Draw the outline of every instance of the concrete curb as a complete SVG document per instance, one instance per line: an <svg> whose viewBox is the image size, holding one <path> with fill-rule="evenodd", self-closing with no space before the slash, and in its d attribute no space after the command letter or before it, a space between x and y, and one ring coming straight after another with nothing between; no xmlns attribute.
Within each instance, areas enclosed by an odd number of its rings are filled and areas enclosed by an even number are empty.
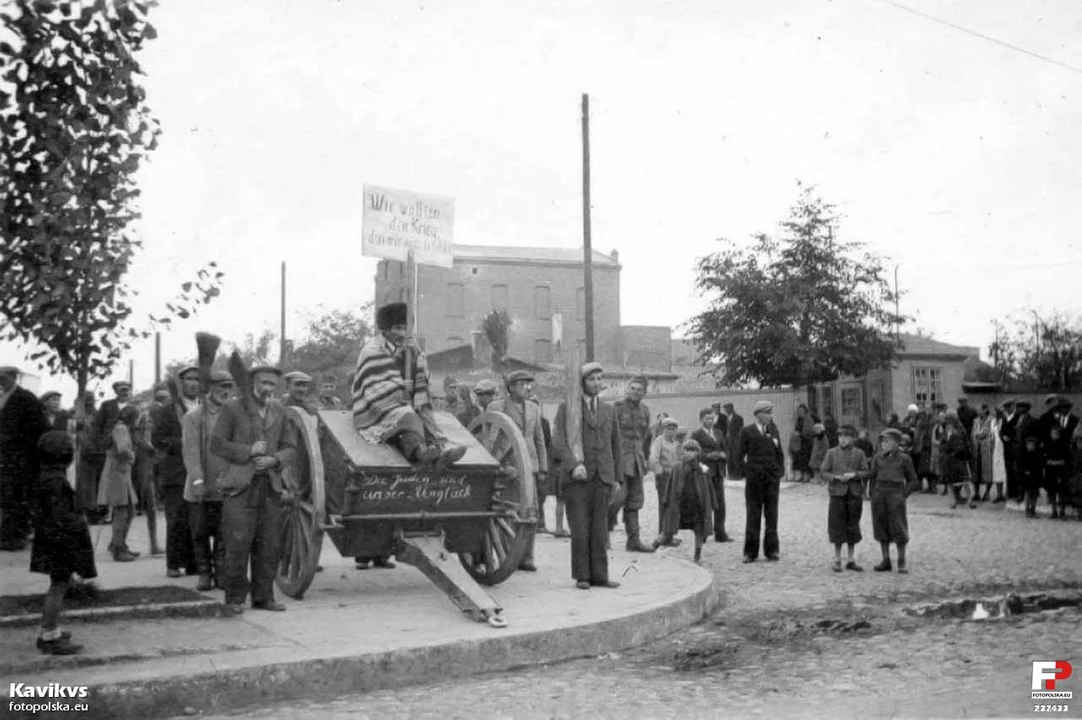
<svg viewBox="0 0 1082 720"><path fill-rule="evenodd" d="M63 615L65 620L78 620L82 622L95 622L114 621L119 619L167 617L202 617L220 614L224 607L217 600L206 599L180 602L157 603L140 605L132 605L66 610ZM37 626L41 621L41 613L0 616L0 628Z"/></svg>
<svg viewBox="0 0 1082 720"><path fill-rule="evenodd" d="M87 711L78 713L81 718L141 718L169 717L193 711L220 712L256 704L308 697L333 697L339 694L372 691L603 654L656 640L702 619L719 605L721 588L718 578L704 571L700 582L685 596L628 615L590 624L513 635L507 634L430 646L337 657L299 657L277 663L162 679L137 680L91 686ZM33 715L14 713L12 717L70 717L70 713L45 711Z"/></svg>

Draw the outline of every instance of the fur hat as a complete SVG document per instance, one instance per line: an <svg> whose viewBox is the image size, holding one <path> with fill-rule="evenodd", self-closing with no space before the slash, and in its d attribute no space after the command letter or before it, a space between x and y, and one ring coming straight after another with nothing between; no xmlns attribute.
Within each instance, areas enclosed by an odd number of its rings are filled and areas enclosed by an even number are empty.
<svg viewBox="0 0 1082 720"><path fill-rule="evenodd" d="M381 331L387 331L397 325L408 325L408 308L407 303L397 302L384 305L378 309L376 315L376 322L377 328Z"/></svg>

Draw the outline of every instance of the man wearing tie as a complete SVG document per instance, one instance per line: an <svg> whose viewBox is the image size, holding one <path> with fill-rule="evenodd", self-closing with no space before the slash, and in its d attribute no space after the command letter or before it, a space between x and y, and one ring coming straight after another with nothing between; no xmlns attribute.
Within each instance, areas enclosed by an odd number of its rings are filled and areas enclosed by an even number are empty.
<svg viewBox="0 0 1082 720"><path fill-rule="evenodd" d="M780 479L784 472L784 459L780 441L780 435L772 417L774 405L767 401L758 401L753 408L754 422L741 429L737 454L745 474L746 527L743 562L752 563L758 558L761 522L765 518L766 526L762 541L764 553L768 561L779 561L780 543L777 530L778 504L780 489Z"/></svg>
<svg viewBox="0 0 1082 720"><path fill-rule="evenodd" d="M620 584L609 579L606 545L608 538L608 507L618 478L623 477L622 444L614 408L599 399L603 369L599 363L589 362L582 366L580 373L582 395L580 411L582 415L581 430L582 459L577 459L568 435L570 409L566 400L558 407L553 430L554 457L568 473L561 480L565 485L564 494L571 533L572 573L577 589L588 590L592 587L615 588Z"/></svg>

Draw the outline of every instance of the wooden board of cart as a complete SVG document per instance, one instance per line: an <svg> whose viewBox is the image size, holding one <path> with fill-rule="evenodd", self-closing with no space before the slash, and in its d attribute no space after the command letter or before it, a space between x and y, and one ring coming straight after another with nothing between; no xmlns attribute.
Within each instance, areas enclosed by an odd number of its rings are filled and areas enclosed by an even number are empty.
<svg viewBox="0 0 1082 720"><path fill-rule="evenodd" d="M438 471L433 469L408 472L381 472L360 474L351 479L346 491L351 495L355 494L355 502L350 504L350 514L377 515L414 515L424 513L445 516L454 514L487 511L491 504L497 474L460 471Z"/></svg>

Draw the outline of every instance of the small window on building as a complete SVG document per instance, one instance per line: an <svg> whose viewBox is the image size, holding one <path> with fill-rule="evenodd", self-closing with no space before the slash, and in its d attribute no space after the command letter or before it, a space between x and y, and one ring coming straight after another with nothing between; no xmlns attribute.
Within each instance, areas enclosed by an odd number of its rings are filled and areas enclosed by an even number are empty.
<svg viewBox="0 0 1082 720"><path fill-rule="evenodd" d="M585 291L584 287L578 287L576 294L576 320L585 320L586 314Z"/></svg>
<svg viewBox="0 0 1082 720"><path fill-rule="evenodd" d="M912 377L913 399L918 406L929 405L942 401L943 394L942 387L942 368L933 366L916 366L912 367Z"/></svg>
<svg viewBox="0 0 1082 720"><path fill-rule="evenodd" d="M822 412L819 418L824 419L828 416L835 418L837 417L834 411L834 385L826 385L821 388L821 406Z"/></svg>
<svg viewBox="0 0 1082 720"><path fill-rule="evenodd" d="M539 320L547 320L551 318L551 290L549 286L536 286L535 291L535 317Z"/></svg>
<svg viewBox="0 0 1082 720"><path fill-rule="evenodd" d="M863 409L861 406L861 389L851 387L841 389L841 417L846 418L862 417L863 413Z"/></svg>
<svg viewBox="0 0 1082 720"><path fill-rule="evenodd" d="M465 301L464 285L460 283L448 283L447 288L447 293L446 316L451 317L465 317L465 311L464 305Z"/></svg>
<svg viewBox="0 0 1082 720"><path fill-rule="evenodd" d="M460 337L455 336L447 337L446 344L448 348L458 347L466 344L464 339Z"/></svg>
<svg viewBox="0 0 1082 720"><path fill-rule="evenodd" d="M504 284L492 285L492 308L500 308L509 309L509 295L508 286Z"/></svg>
<svg viewBox="0 0 1082 720"><path fill-rule="evenodd" d="M536 362L548 363L552 361L552 345L550 340L546 339L536 339L534 345L534 358Z"/></svg>

